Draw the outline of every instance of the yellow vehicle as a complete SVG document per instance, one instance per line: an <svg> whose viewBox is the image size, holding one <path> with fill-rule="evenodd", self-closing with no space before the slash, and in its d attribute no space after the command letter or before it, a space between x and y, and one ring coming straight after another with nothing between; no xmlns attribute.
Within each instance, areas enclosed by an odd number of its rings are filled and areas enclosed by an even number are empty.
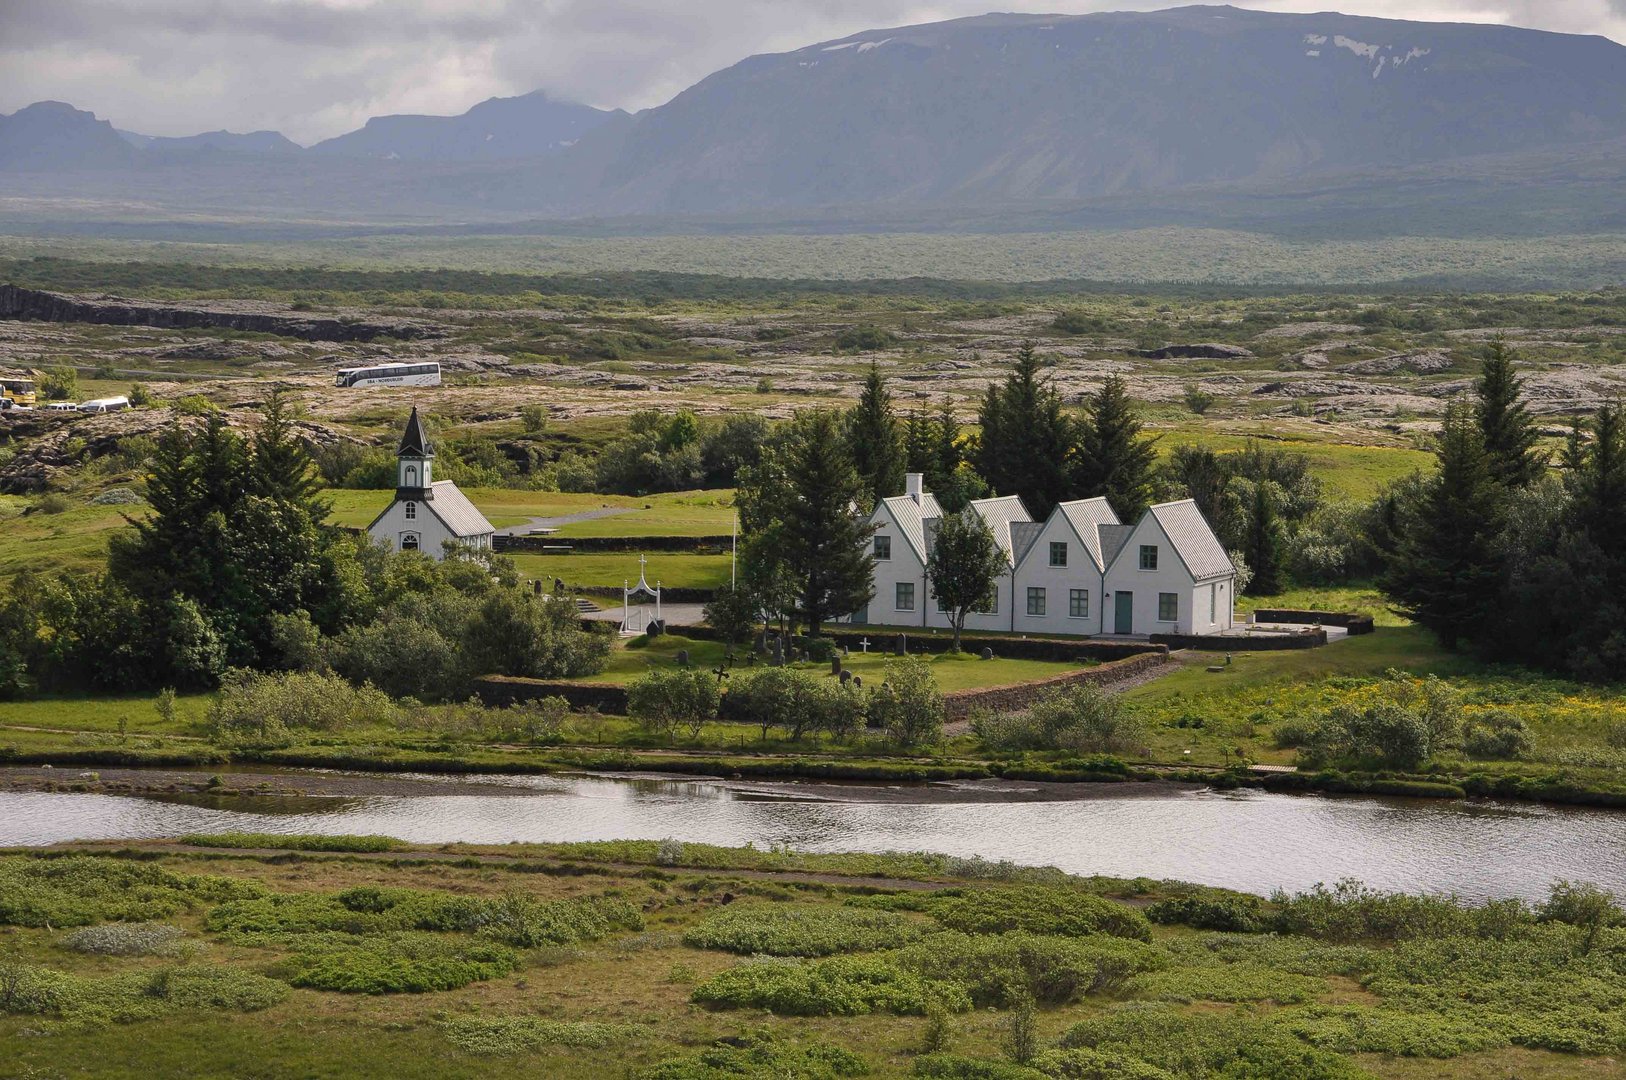
<svg viewBox="0 0 1626 1080"><path fill-rule="evenodd" d="M8 372L0 372L0 399L18 406L33 408L37 403L37 386L36 379L37 373L31 371L26 373Z"/></svg>

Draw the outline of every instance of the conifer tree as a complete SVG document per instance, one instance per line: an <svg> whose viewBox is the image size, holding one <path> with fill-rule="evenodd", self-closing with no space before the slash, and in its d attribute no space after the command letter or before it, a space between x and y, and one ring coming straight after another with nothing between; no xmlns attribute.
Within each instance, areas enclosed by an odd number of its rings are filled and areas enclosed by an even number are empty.
<svg viewBox="0 0 1626 1080"><path fill-rule="evenodd" d="M873 361L858 402L847 418L848 439L851 449L851 461L862 482L868 506L902 492L905 468L903 441L886 382Z"/></svg>
<svg viewBox="0 0 1626 1080"><path fill-rule="evenodd" d="M1245 532L1242 549L1244 560L1252 572L1246 591L1250 595L1276 595L1281 591L1282 527L1277 510L1280 489L1270 481L1240 481L1252 485L1252 495L1245 508Z"/></svg>
<svg viewBox="0 0 1626 1080"><path fill-rule="evenodd" d="M932 431L935 438L934 457L935 470L943 483L953 476L964 461L964 454L960 444L961 426L950 401L946 397L941 403Z"/></svg>
<svg viewBox="0 0 1626 1080"><path fill-rule="evenodd" d="M1129 397L1126 383L1116 375L1108 377L1088 402L1078 430L1079 446L1073 476L1073 489L1082 497L1105 496L1122 521L1135 522L1150 504L1156 481L1155 438L1144 437L1137 409Z"/></svg>
<svg viewBox="0 0 1626 1080"><path fill-rule="evenodd" d="M1438 471L1427 483L1417 504L1409 507L1384 584L1402 614L1434 631L1447 649L1483 635L1499 605L1504 577L1504 557L1498 544L1505 516L1505 493L1492 476L1491 462L1475 412L1463 404L1453 404L1447 411L1437 447Z"/></svg>
<svg viewBox="0 0 1626 1080"><path fill-rule="evenodd" d="M1521 398L1522 382L1514 372L1515 355L1500 340L1490 343L1476 386L1475 415L1482 433L1492 478L1504 487L1520 489L1532 483L1545 472L1548 456L1538 448L1539 433Z"/></svg>
<svg viewBox="0 0 1626 1080"><path fill-rule="evenodd" d="M268 396L261 426L253 438L249 487L252 493L301 510L316 524L324 522L332 506L320 497L322 485L310 455L294 434L291 417L281 390L277 388Z"/></svg>
<svg viewBox="0 0 1626 1080"><path fill-rule="evenodd" d="M853 612L865 606L873 595L872 576L874 564L868 545L874 530L855 509L867 492L853 464L837 413L821 410L800 413L793 421L786 454L784 500L777 513L783 559L798 585L802 610L810 634L816 636L825 617Z"/></svg>
<svg viewBox="0 0 1626 1080"><path fill-rule="evenodd" d="M1035 519L1043 520L1069 493L1069 474L1074 454L1074 431L1062 411L1060 398L1052 387L1041 380L1039 360L1031 342L1023 343L1013 370L1001 387L989 386L979 420L983 431L975 462L979 473L998 496L1018 495Z"/></svg>
<svg viewBox="0 0 1626 1080"><path fill-rule="evenodd" d="M936 425L928 414L918 409L912 409L906 421L904 439L906 471L924 474L929 489L935 488L937 444Z"/></svg>

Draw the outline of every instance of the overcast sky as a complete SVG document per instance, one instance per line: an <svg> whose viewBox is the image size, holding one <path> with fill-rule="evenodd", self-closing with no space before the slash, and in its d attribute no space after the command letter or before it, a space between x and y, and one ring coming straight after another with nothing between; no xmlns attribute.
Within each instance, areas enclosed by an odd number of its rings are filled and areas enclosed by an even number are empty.
<svg viewBox="0 0 1626 1080"><path fill-rule="evenodd" d="M486 98L540 90L595 105L633 110L659 104L702 77L753 53L783 51L872 28L980 14L991 9L1076 12L1173 6L1173 0L1039 0L1028 6L1003 0L312 0L0 0L0 114L41 99L66 100L130 131L177 136L224 127L237 132L271 127L304 144L358 127L371 115L404 112L457 113ZM1273 10L1326 10L1399 18L1507 23L1564 32L1603 34L1626 44L1626 0L1237 0L1241 6Z"/></svg>

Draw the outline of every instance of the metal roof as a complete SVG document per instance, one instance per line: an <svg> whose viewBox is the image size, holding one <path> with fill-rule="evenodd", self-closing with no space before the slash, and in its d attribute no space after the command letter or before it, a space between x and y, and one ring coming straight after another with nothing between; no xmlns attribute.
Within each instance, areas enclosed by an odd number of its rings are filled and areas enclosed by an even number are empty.
<svg viewBox="0 0 1626 1080"><path fill-rule="evenodd" d="M1193 499L1153 505L1148 511L1157 521L1196 581L1232 575L1235 569L1223 547Z"/></svg>
<svg viewBox="0 0 1626 1080"><path fill-rule="evenodd" d="M1118 517L1104 496L1058 504L1056 509L1067 518L1099 571L1104 572L1110 559L1103 550L1100 526L1120 526Z"/></svg>
<svg viewBox="0 0 1626 1080"><path fill-rule="evenodd" d="M1103 524L1098 527L1104 565L1110 566L1135 530L1135 526L1117 524L1107 525Z"/></svg>
<svg viewBox="0 0 1626 1080"><path fill-rule="evenodd" d="M433 499L423 503L446 527L455 537L463 538L493 534L494 528L454 482L447 480L432 483Z"/></svg>
<svg viewBox="0 0 1626 1080"><path fill-rule="evenodd" d="M398 451L398 456L426 457L431 453L428 441L416 407L414 405L409 418Z"/></svg>
<svg viewBox="0 0 1626 1080"><path fill-rule="evenodd" d="M882 500L882 504L888 509L899 530L924 565L928 555L924 519L941 517L941 510L934 496L929 493L923 493L919 504L909 495L894 496Z"/></svg>
<svg viewBox="0 0 1626 1080"><path fill-rule="evenodd" d="M1014 566L1019 554L1016 525L1032 523L1032 518L1019 497L1012 496L979 500L973 500L969 505L982 519L990 530L1009 563ZM1026 541L1031 544L1031 536Z"/></svg>

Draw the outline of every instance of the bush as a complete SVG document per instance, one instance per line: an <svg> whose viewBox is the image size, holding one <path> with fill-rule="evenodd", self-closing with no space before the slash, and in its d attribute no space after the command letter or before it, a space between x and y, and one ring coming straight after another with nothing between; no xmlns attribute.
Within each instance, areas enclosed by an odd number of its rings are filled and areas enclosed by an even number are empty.
<svg viewBox="0 0 1626 1080"><path fill-rule="evenodd" d="M401 888L360 887L336 893L301 893L272 895L223 903L210 911L205 920L206 929L252 945L280 940L286 935L333 933L357 935L409 930L442 931L472 931L488 922L489 901L449 894Z"/></svg>
<svg viewBox="0 0 1626 1080"><path fill-rule="evenodd" d="M1320 884L1310 890L1290 895L1280 892L1270 898L1276 909L1271 921L1276 933L1305 935L1329 941L1396 941L1414 938L1459 935L1503 936L1534 921L1530 913L1517 901L1494 902L1477 908L1465 906L1452 897L1410 895L1369 889L1360 882L1346 879L1329 888Z"/></svg>
<svg viewBox="0 0 1626 1080"><path fill-rule="evenodd" d="M697 737L705 723L716 717L721 699L720 687L715 677L702 669L666 669L652 671L628 685L628 715L647 731L672 739L680 730L692 738Z"/></svg>
<svg viewBox="0 0 1626 1080"><path fill-rule="evenodd" d="M84 927L67 935L63 942L64 946L74 951L96 955L115 956L175 956L185 951L185 932L179 927L162 923L136 923L132 924L112 924Z"/></svg>
<svg viewBox="0 0 1626 1080"><path fill-rule="evenodd" d="M178 843L196 847L267 849L342 852L382 852L402 849L405 845L391 837L368 835L272 834L233 832L216 834L190 834L179 838Z"/></svg>
<svg viewBox="0 0 1626 1080"><path fill-rule="evenodd" d="M1152 934L1145 916L1126 905L1071 889L1040 886L1015 886L959 890L946 890L924 898L903 898L903 903L913 903L947 928L973 934L999 934L1016 931L1048 935L1085 936L1100 934L1149 942ZM896 902L896 897L876 898Z"/></svg>
<svg viewBox="0 0 1626 1080"><path fill-rule="evenodd" d="M1144 744L1146 731L1144 719L1124 706L1119 697L1091 683L1048 692L1026 712L1015 718L998 718L983 714L972 721L974 730L992 750L1001 751L1034 749L1071 751L1077 753L1100 753L1130 749Z"/></svg>
<svg viewBox="0 0 1626 1080"><path fill-rule="evenodd" d="M764 739L776 728L790 740L800 740L812 732L824 731L837 738L850 736L862 728L867 710L867 697L859 688L790 668L767 668L751 673L738 675L729 687L725 704L729 718L749 722L758 726Z"/></svg>
<svg viewBox="0 0 1626 1080"><path fill-rule="evenodd" d="M466 654L464 667L471 672L543 679L579 678L602 670L610 652L609 636L582 631L578 608L569 600L526 595L513 589L497 589L483 599L463 635L462 646Z"/></svg>
<svg viewBox="0 0 1626 1080"><path fill-rule="evenodd" d="M870 695L869 712L871 723L882 728L889 740L905 748L929 747L941 741L945 710L944 702L928 664L916 656L886 661L885 682Z"/></svg>
<svg viewBox="0 0 1626 1080"><path fill-rule="evenodd" d="M1266 929L1267 919L1263 906L1257 898L1249 896L1194 895L1170 897L1153 903L1146 910L1147 917L1153 922L1166 925L1183 925L1198 929L1255 934Z"/></svg>
<svg viewBox="0 0 1626 1080"><path fill-rule="evenodd" d="M911 1076L931 1080L1045 1080L1046 1074L1035 1069L1006 1062L972 1058L942 1053L934 1053L915 1058L911 1066Z"/></svg>
<svg viewBox="0 0 1626 1080"><path fill-rule="evenodd" d="M473 982L506 976L518 967L518 955L499 944L449 940L427 934L402 934L378 939L359 939L353 944L318 943L294 953L280 966L287 981L293 986L347 993L383 994L404 992L413 993L453 990Z"/></svg>
<svg viewBox="0 0 1626 1080"><path fill-rule="evenodd" d="M524 948L599 940L617 929L643 930L643 915L627 901L612 897L581 898L558 900L540 900L517 893L509 893L485 906L481 913L481 933L509 945Z"/></svg>
<svg viewBox="0 0 1626 1080"><path fill-rule="evenodd" d="M207 904L258 896L265 892L258 884L220 877L181 875L157 866L104 857L77 855L57 858L13 857L0 859L0 924L33 927L77 927L103 921L145 921L166 917Z"/></svg>
<svg viewBox="0 0 1626 1080"><path fill-rule="evenodd" d="M693 1056L668 1059L639 1075L641 1080L776 1080L793 1077L797 1080L836 1080L869 1075L870 1069L863 1059L840 1047L820 1042L803 1042L777 1039L771 1032L761 1031L724 1041Z"/></svg>
<svg viewBox="0 0 1626 1080"><path fill-rule="evenodd" d="M1213 404L1215 400L1214 395L1204 390L1198 384L1192 383L1185 386L1183 392L1183 400L1189 410L1193 413L1200 416L1205 414Z"/></svg>
<svg viewBox="0 0 1626 1080"><path fill-rule="evenodd" d="M1175 1074L1147 1063L1110 1050L1076 1048L1049 1051L1034 1058L1033 1066L1040 1074L1053 1080L1178 1080Z"/></svg>
<svg viewBox="0 0 1626 1080"><path fill-rule="evenodd" d="M904 969L888 957L850 956L809 962L776 959L748 962L718 974L695 988L690 1001L715 1009L757 1008L788 1016L849 1016L883 1012L904 1015L922 1015L934 1004L955 1011L966 1011L971 1005L964 991L952 983L932 982Z"/></svg>
<svg viewBox="0 0 1626 1080"><path fill-rule="evenodd" d="M1464 750L1471 758L1491 760L1514 760L1524 757L1532 746L1533 738L1528 726L1522 718L1502 710L1493 710L1475 716L1465 725L1463 738Z"/></svg>
<svg viewBox="0 0 1626 1080"><path fill-rule="evenodd" d="M1250 1080L1349 1080L1366 1075L1351 1062L1308 1046L1281 1027L1253 1017L1228 1014L1185 1014L1157 1006L1132 1006L1083 1021L1068 1030L1061 1040L1063 1050L1081 1049L1122 1056L1128 1069L1143 1070L1149 1068L1182 1077L1246 1077ZM1139 1072L1144 1076L1159 1076L1158 1072Z"/></svg>
<svg viewBox="0 0 1626 1080"><path fill-rule="evenodd" d="M58 366L43 372L38 385L41 398L52 401L73 399L78 396L78 378L76 369L69 366Z"/></svg>
<svg viewBox="0 0 1626 1080"><path fill-rule="evenodd" d="M1029 999L1047 1005L1064 1005L1087 995L1113 992L1135 974L1157 970L1168 962L1158 950L1139 942L1109 938L1086 941L1070 938L1017 932L999 935L939 934L901 950L897 962L931 981L955 983L964 989L975 1006L1009 1008Z"/></svg>
<svg viewBox="0 0 1626 1080"><path fill-rule="evenodd" d="M338 732L354 727L390 726L399 718L399 708L383 693L369 686L357 688L339 676L313 672L265 673L233 669L223 681L221 691L210 704L207 719L212 739L231 746L288 746L299 732Z"/></svg>
<svg viewBox="0 0 1626 1080"><path fill-rule="evenodd" d="M892 949L920 937L922 926L898 914L848 907L786 905L735 904L715 912L685 934L682 942L688 946L752 955L819 957L838 953Z"/></svg>
<svg viewBox="0 0 1626 1080"><path fill-rule="evenodd" d="M889 331L871 324L860 324L845 328L836 337L834 343L836 350L846 352L876 351L895 347L898 343L897 337Z"/></svg>

